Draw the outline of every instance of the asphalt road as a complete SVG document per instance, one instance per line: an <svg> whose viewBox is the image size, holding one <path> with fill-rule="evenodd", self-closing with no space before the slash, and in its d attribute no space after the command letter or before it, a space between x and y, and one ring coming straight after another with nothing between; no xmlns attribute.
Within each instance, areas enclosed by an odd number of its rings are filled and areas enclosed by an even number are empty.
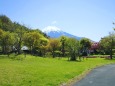
<svg viewBox="0 0 115 86"><path fill-rule="evenodd" d="M73 85L74 86L115 86L115 64L111 64L109 65L103 66L95 69L90 72L87 76L78 82Z"/></svg>

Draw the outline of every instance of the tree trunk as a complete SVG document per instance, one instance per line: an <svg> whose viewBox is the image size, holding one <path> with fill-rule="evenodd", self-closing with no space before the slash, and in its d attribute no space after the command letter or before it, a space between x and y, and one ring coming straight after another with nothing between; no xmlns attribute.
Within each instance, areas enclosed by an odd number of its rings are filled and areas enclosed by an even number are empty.
<svg viewBox="0 0 115 86"><path fill-rule="evenodd" d="M52 53L53 58L55 58L55 50L53 48Z"/></svg>
<svg viewBox="0 0 115 86"><path fill-rule="evenodd" d="M110 50L110 59L112 59L112 47Z"/></svg>
<svg viewBox="0 0 115 86"><path fill-rule="evenodd" d="M21 54L21 43L19 42L17 50L18 54Z"/></svg>
<svg viewBox="0 0 115 86"><path fill-rule="evenodd" d="M62 55L64 58L65 54L65 45L63 41L62 46Z"/></svg>
<svg viewBox="0 0 115 86"><path fill-rule="evenodd" d="M113 52L112 54L113 44L113 38L111 42L110 54L110 59L112 59L112 56Z"/></svg>
<svg viewBox="0 0 115 86"><path fill-rule="evenodd" d="M70 60L72 61L76 61L76 56L74 52L72 55L71 53L71 57Z"/></svg>

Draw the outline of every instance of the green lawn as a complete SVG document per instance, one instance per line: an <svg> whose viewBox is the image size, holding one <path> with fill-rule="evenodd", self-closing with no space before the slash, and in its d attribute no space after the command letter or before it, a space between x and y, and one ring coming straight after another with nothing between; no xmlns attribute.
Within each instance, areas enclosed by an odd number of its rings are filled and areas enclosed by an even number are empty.
<svg viewBox="0 0 115 86"><path fill-rule="evenodd" d="M67 58L61 59L54 58L56 59L50 58L44 58L32 56L28 55L25 59L22 60L10 59L8 57L4 56L0 56L0 86L57 86L65 82L67 82L76 76L81 75L79 74L83 73L83 72L100 65L111 63L115 62L115 60L106 60L103 58L89 58L88 60L80 61L82 62L73 61L75 62L67 61ZM24 56L22 55L18 57L19 59L19 57L23 58Z"/></svg>

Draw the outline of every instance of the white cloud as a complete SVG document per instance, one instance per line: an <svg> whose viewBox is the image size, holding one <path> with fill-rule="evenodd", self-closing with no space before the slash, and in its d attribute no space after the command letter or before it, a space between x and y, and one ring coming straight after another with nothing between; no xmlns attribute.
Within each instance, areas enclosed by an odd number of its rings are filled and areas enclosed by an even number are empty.
<svg viewBox="0 0 115 86"><path fill-rule="evenodd" d="M57 21L54 21L50 24L57 24Z"/></svg>

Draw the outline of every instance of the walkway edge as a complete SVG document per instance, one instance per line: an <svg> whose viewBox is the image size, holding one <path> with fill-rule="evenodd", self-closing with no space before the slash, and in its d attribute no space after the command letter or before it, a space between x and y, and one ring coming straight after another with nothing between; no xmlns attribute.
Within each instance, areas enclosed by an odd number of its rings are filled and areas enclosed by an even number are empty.
<svg viewBox="0 0 115 86"><path fill-rule="evenodd" d="M98 65L96 67L89 69L85 71L81 74L71 79L67 82L65 83L63 83L59 86L72 86L76 83L82 79L87 75L94 69L100 67L111 64L115 64L115 63L110 63L106 64Z"/></svg>

